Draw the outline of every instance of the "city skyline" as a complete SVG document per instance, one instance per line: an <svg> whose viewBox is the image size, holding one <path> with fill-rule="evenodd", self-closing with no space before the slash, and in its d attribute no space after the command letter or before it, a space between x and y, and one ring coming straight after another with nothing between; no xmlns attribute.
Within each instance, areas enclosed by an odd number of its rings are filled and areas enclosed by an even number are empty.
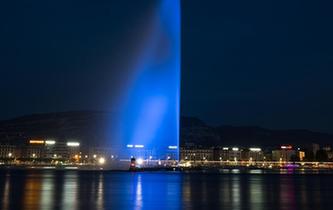
<svg viewBox="0 0 333 210"><path fill-rule="evenodd" d="M103 210L110 209L133 210L177 210L230 209L234 210L333 209L333 97L333 70L333 24L332 2L296 0L292 1L204 0L83 0L77 1L12 0L0 2L0 210Z"/></svg>

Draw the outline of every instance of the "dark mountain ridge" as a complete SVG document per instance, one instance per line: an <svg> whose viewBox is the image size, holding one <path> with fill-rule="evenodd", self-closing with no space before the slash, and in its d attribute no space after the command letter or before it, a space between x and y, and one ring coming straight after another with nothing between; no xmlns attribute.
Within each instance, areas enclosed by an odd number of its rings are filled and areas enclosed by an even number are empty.
<svg viewBox="0 0 333 210"><path fill-rule="evenodd" d="M37 138L50 138L62 141L71 140L77 140L88 146L103 146L108 140L107 132L112 114L107 112L83 111L79 112L65 112L57 113L37 114L20 117L9 120L0 121L0 142L4 143L17 142L25 143L28 139ZM298 129L282 130L275 130L252 126L233 126L227 125L214 127L208 125L199 119L192 117L181 117L181 145L194 145L206 147L213 146L275 146L283 144L287 144L304 145L312 143L318 143L322 145L330 145L333 141L333 135L331 134Z"/></svg>

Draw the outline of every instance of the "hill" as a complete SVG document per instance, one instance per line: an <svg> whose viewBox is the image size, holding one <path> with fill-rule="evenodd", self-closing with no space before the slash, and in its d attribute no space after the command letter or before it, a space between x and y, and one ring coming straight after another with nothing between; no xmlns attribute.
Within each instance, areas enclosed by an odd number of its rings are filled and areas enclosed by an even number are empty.
<svg viewBox="0 0 333 210"><path fill-rule="evenodd" d="M110 120L113 114L106 112L81 111L83 112L67 112L57 113L37 114L26 116L4 121L0 121L0 142L19 142L24 143L27 139L36 138L47 138L61 140L65 141L70 140L77 140L88 146L104 146L108 140L107 133ZM231 126L227 125L214 127L208 125L199 119L191 117L181 117L181 145L200 145L205 147L214 146L274 146L282 144L290 144L303 145L315 142L324 145L330 145L333 141L333 135L325 133L315 132L307 130L275 130L252 126Z"/></svg>

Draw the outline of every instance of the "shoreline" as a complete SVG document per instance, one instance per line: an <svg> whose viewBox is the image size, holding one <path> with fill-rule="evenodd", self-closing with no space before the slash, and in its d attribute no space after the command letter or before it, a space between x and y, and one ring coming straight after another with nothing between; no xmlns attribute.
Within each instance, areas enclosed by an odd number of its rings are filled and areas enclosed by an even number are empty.
<svg viewBox="0 0 333 210"><path fill-rule="evenodd" d="M184 174L194 173L207 174L216 174L235 175L239 174L258 175L269 175L273 174L282 175L305 175L328 174L333 175L333 169L331 168L273 168L244 167L225 167L207 168L201 167L185 168L179 167L139 168L135 170L125 169L119 169L96 167L77 167L43 166L8 166L0 165L0 171L63 171L67 171L90 172L126 172L134 173L155 172L176 172Z"/></svg>

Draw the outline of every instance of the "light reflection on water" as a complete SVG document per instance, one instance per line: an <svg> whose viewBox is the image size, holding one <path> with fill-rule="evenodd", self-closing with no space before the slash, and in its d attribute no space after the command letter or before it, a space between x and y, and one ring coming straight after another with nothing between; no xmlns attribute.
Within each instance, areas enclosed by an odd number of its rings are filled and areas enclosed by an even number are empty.
<svg viewBox="0 0 333 210"><path fill-rule="evenodd" d="M333 180L329 174L306 175L274 174L259 174L259 170L248 174L236 173L232 172L227 174L213 173L150 172L140 173L57 171L48 170L44 171L22 171L0 171L0 209L5 210L78 210L92 209L96 210L119 209L151 210L188 209L249 209L253 210L276 209L300 209L305 210L314 208L319 209L332 209L333 203Z"/></svg>
<svg viewBox="0 0 333 210"><path fill-rule="evenodd" d="M137 207L134 209L138 210L142 209L142 185L141 176L138 176L137 179L136 186L136 190L135 197L136 195L135 201L135 205L136 203L135 207Z"/></svg>

